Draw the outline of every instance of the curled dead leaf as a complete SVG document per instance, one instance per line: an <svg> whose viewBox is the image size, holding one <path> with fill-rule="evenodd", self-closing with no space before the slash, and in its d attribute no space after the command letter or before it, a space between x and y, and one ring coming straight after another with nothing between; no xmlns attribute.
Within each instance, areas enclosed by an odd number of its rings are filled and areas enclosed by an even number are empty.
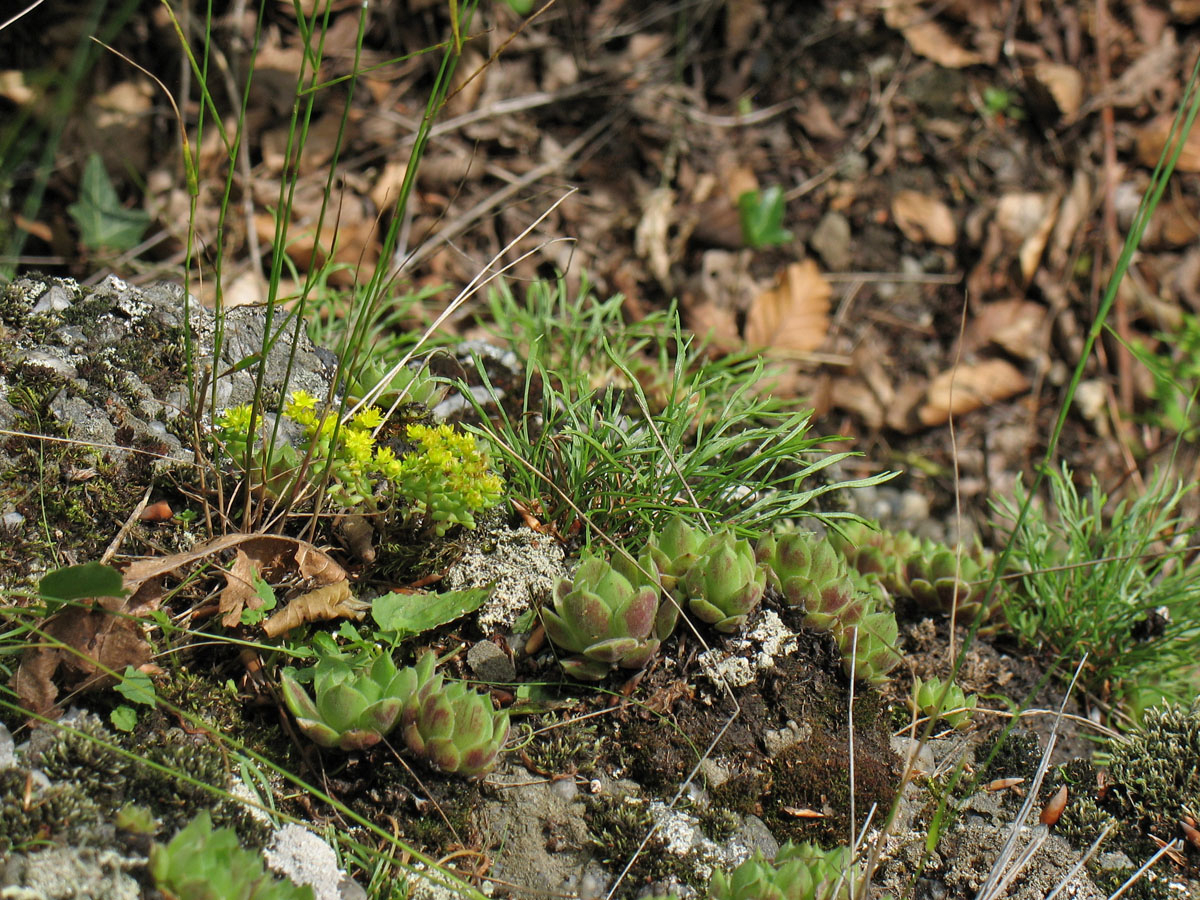
<svg viewBox="0 0 1200 900"><path fill-rule="evenodd" d="M98 599L94 605L72 605L51 616L42 626L43 640L26 651L11 684L25 709L41 715L54 715L59 689L56 678L70 691L83 691L111 685L113 681L107 670L121 672L128 666L140 668L150 660L152 648L143 635L143 627L134 610L144 614L152 610L147 606L134 607L132 598L108 598Z"/></svg>
<svg viewBox="0 0 1200 900"><path fill-rule="evenodd" d="M346 618L360 621L365 615L371 604L354 598L347 581L343 581L316 589L294 599L263 623L263 631L269 637L274 638L300 625L310 622Z"/></svg>
<svg viewBox="0 0 1200 900"><path fill-rule="evenodd" d="M984 62L984 58L978 53L964 49L938 22L929 17L928 11L912 1L885 5L884 18L888 27L899 30L915 54L925 57L946 68L960 68Z"/></svg>
<svg viewBox="0 0 1200 900"><path fill-rule="evenodd" d="M1138 161L1144 166L1151 168L1157 165L1158 161L1167 147L1174 119L1172 115L1166 114L1155 119L1139 129L1136 142ZM1182 146L1176 165L1177 171L1193 173L1200 172L1200 130L1192 129ZM1178 136L1170 144L1171 150L1179 146Z"/></svg>
<svg viewBox="0 0 1200 900"><path fill-rule="evenodd" d="M957 239L957 225L954 215L948 206L938 199L914 190L900 190L893 196L891 210L897 226L908 239L918 243L929 242L945 246L953 245Z"/></svg>
<svg viewBox="0 0 1200 900"><path fill-rule="evenodd" d="M1053 825L1058 822L1066 806L1068 798L1067 786L1063 785L1046 804L1039 816L1039 821L1045 825Z"/></svg>
<svg viewBox="0 0 1200 900"><path fill-rule="evenodd" d="M1036 63L1033 69L1033 76L1036 81L1048 94L1061 114L1069 118L1077 114L1082 102L1084 85L1082 75L1076 67L1046 61Z"/></svg>
<svg viewBox="0 0 1200 900"><path fill-rule="evenodd" d="M820 348L828 332L831 288L813 260L806 259L802 262L790 264L780 275L775 285L757 296L750 307L745 326L745 341L752 346L795 352L810 352Z"/></svg>
<svg viewBox="0 0 1200 900"><path fill-rule="evenodd" d="M941 373L932 380L926 393L926 402L918 409L918 418L924 426L942 425L953 415L960 415L1023 392L1029 388L1029 381L1015 366L1002 359L989 359L973 365L963 365Z"/></svg>
<svg viewBox="0 0 1200 900"><path fill-rule="evenodd" d="M1012 777L1008 778L995 779L984 786L984 790L990 792L996 792L1014 787L1023 783L1025 779L1021 777Z"/></svg>

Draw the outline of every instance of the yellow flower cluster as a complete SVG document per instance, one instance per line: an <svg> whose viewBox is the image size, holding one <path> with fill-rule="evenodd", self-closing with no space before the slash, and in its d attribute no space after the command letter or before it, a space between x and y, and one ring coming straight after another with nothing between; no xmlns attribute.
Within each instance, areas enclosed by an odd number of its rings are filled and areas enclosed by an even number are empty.
<svg viewBox="0 0 1200 900"><path fill-rule="evenodd" d="M498 503L503 487L502 480L488 469L487 458L471 436L447 426L410 425L406 434L417 448L401 458L389 447L377 446L372 433L384 420L377 407L365 406L339 428L335 414L317 414L318 399L302 389L292 393L284 408L285 414L302 426L313 443L311 472L322 472L327 464L331 472L329 495L336 505L349 509L363 503L376 506L375 486L378 479L409 500L409 514L422 520L440 535L455 523L474 528L473 513ZM221 443L230 458L237 461L250 441L250 406L231 407L217 421ZM298 469L293 453L278 454L288 472Z"/></svg>

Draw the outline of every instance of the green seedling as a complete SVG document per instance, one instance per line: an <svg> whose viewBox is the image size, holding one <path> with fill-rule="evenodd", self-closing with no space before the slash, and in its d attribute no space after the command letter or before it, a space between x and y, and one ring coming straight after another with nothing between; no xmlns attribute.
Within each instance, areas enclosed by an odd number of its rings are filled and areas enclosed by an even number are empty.
<svg viewBox="0 0 1200 900"><path fill-rule="evenodd" d="M89 249L122 252L137 245L150 223L150 216L142 210L123 207L99 154L93 152L88 157L80 184L79 200L67 209L79 228L81 242Z"/></svg>
<svg viewBox="0 0 1200 900"><path fill-rule="evenodd" d="M753 249L782 245L792 240L793 234L782 226L786 202L780 186L773 185L762 191L748 191L741 194L737 200L744 244Z"/></svg>

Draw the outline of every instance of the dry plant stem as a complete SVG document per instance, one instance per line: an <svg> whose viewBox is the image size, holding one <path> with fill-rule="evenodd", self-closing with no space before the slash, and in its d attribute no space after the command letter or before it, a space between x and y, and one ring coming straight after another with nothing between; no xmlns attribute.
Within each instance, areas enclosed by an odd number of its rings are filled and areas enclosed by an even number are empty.
<svg viewBox="0 0 1200 900"><path fill-rule="evenodd" d="M1066 886L1096 853L1101 845L1107 838L1115 826L1110 823L1104 827L1100 834L1093 842L1087 850L1066 873L1060 881L1045 898L1045 900L1053 900Z"/></svg>
<svg viewBox="0 0 1200 900"><path fill-rule="evenodd" d="M844 159L854 153L861 153L876 137L883 125L886 113L901 83L901 77L911 57L911 52L907 46L892 78L880 94L876 106L876 115L860 137L854 142L849 150L843 152L836 161L815 175L783 194L785 202L789 202L805 195L830 179L840 170Z"/></svg>
<svg viewBox="0 0 1200 900"><path fill-rule="evenodd" d="M101 564L107 564L115 554L133 526L140 518L142 512L147 505L153 485L148 483L141 500L135 507L102 555L99 560Z"/></svg>
<svg viewBox="0 0 1200 900"><path fill-rule="evenodd" d="M1067 703L1086 662L1086 653L1078 664L1053 724L1037 771L1028 789L1028 793L1019 813L1012 823L1009 836L993 864L988 876L976 895L975 900L995 900L1002 896L1003 889L1033 854L1028 847L1014 865L1012 861L1018 836L1033 809L1056 743L1059 729ZM1046 826L1040 826L1044 832Z"/></svg>
<svg viewBox="0 0 1200 900"><path fill-rule="evenodd" d="M0 32L29 13L42 4L45 0L35 0L26 7L0 24Z"/></svg>
<svg viewBox="0 0 1200 900"><path fill-rule="evenodd" d="M1117 900L1147 872L1154 866L1163 855L1178 849L1181 845L1180 841L1174 840L1157 849L1159 850L1125 881L1119 889L1110 896L1109 900Z"/></svg>

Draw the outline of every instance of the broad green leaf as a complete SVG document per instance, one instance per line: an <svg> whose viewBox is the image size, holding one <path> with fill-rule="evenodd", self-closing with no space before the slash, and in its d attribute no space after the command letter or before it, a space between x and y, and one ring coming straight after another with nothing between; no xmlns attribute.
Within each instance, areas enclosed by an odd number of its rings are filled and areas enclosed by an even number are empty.
<svg viewBox="0 0 1200 900"><path fill-rule="evenodd" d="M39 583L39 592L42 598L52 602L53 607L76 600L101 597L124 597L128 592L124 589L121 573L113 567L94 562L57 569L44 576Z"/></svg>
<svg viewBox="0 0 1200 900"><path fill-rule="evenodd" d="M372 604L372 616L380 629L397 632L400 636L417 635L450 622L479 608L491 593L490 587L437 594L407 594L391 593L377 598Z"/></svg>
<svg viewBox="0 0 1200 900"><path fill-rule="evenodd" d="M81 241L88 249L122 251L130 249L139 242L150 222L150 215L139 209L123 208L99 154L93 153L88 158L79 187L79 200L67 208L79 228Z"/></svg>

